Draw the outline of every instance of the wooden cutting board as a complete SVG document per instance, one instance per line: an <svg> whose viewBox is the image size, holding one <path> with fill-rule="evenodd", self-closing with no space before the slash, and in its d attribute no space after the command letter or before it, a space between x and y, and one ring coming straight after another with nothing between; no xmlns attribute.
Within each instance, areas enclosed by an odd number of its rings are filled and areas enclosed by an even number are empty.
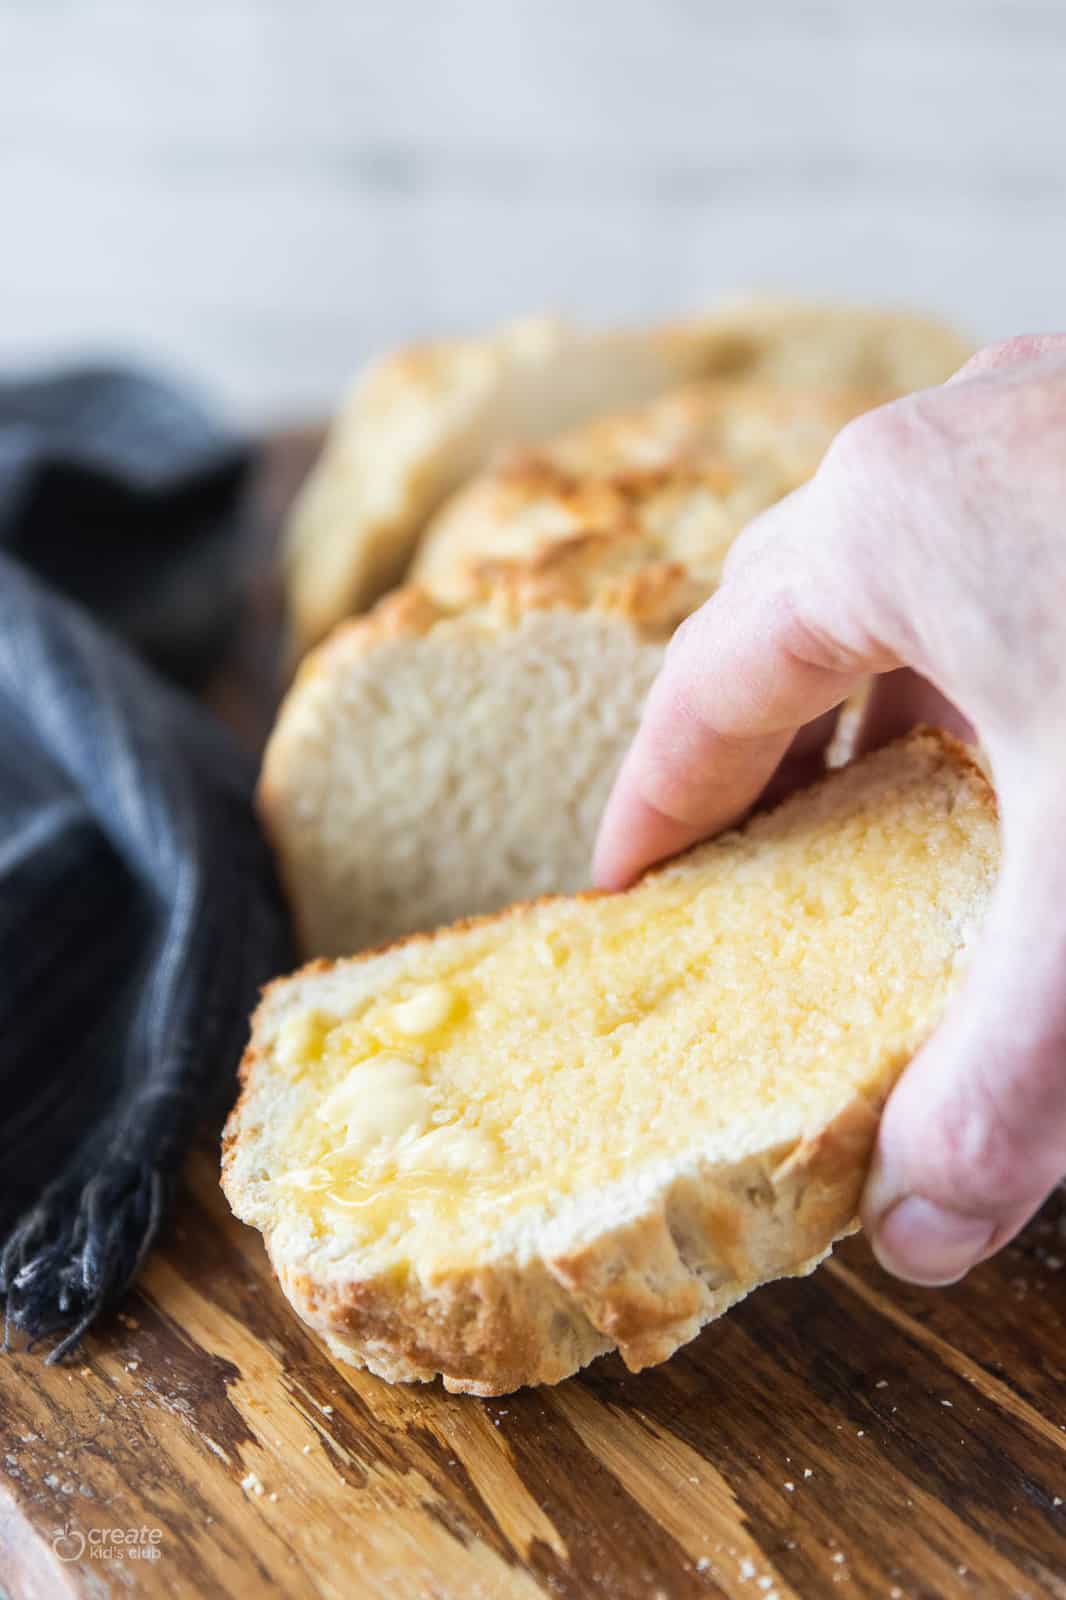
<svg viewBox="0 0 1066 1600"><path fill-rule="evenodd" d="M952 1291L919 1291L890 1282L855 1239L811 1279L764 1288L662 1367L632 1377L611 1357L561 1386L488 1401L447 1395L437 1386L393 1387L337 1364L293 1316L273 1282L258 1236L232 1219L217 1187L217 1159L211 1147L194 1155L179 1212L123 1313L93 1335L70 1368L46 1367L38 1356L15 1351L0 1363L0 1573L14 1600L137 1595L329 1597L333 1600L530 1600L535 1597L671 1600L723 1595L743 1600L821 1596L1066 1596L1066 1200L1058 1195L1017 1245ZM96 1536L111 1528L146 1531L132 1548Z"/></svg>
<svg viewBox="0 0 1066 1600"><path fill-rule="evenodd" d="M217 1141L210 1139L191 1157L179 1208L123 1311L96 1330L70 1365L55 1368L19 1348L0 1360L0 1600L150 1596L374 1600L673 1600L724 1595L743 1600L1066 1596L1066 1196L1057 1194L1016 1244L951 1291L923 1291L891 1281L856 1238L811 1278L762 1289L665 1365L634 1377L609 1357L561 1386L488 1401L447 1395L437 1386L394 1387L339 1365L294 1317L273 1281L258 1235L233 1220L218 1189ZM277 613L266 583L236 669L219 687L214 702L253 744L262 732L274 647L267 622ZM298 439L274 450L264 487L272 504L282 504L308 452Z"/></svg>

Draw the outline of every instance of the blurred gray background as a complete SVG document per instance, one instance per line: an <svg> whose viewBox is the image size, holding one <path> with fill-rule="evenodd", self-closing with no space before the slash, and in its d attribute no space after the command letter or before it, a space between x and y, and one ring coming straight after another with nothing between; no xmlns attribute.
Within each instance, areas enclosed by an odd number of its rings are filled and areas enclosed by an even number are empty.
<svg viewBox="0 0 1066 1600"><path fill-rule="evenodd" d="M0 366L96 352L134 354L203 378L239 416L259 422L317 413L331 405L350 370L370 352L424 332L481 326L523 309L553 308L598 321L697 308L721 291L751 286L939 308L982 337L1066 324L1066 4L1061 0L561 0L330 0L0 0Z"/></svg>

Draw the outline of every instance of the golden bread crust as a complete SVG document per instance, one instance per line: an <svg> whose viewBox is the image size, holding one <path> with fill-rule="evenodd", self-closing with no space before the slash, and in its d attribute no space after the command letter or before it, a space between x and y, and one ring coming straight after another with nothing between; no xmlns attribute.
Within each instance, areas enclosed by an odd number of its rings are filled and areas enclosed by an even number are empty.
<svg viewBox="0 0 1066 1600"><path fill-rule="evenodd" d="M363 610L403 576L424 523L448 495L505 445L538 439L620 404L638 404L698 374L704 359L704 336L682 326L588 334L550 316L523 318L477 337L436 339L395 352L374 363L359 380L332 426L322 453L295 504L286 532L286 573L293 641L298 656L345 616Z"/></svg>
<svg viewBox="0 0 1066 1600"><path fill-rule="evenodd" d="M307 682L355 653L370 651L385 641L423 636L440 623L462 621L481 628L511 626L531 611L556 609L601 611L623 618L651 636L668 636L709 593L712 587L677 562L663 559L660 543L640 533L607 532L576 535L545 546L524 557L479 559L468 571L463 599L454 603L436 596L415 582L389 592L366 614L339 624L302 663L289 696L298 693L301 681Z"/></svg>
<svg viewBox="0 0 1066 1600"><path fill-rule="evenodd" d="M936 320L908 313L752 299L726 303L703 316L657 327L589 333L550 317L527 317L479 336L433 340L386 357L372 365L352 390L293 509L286 533L286 572L294 650L297 658L346 616L364 609L404 576L426 524L450 494L485 467L500 449L551 437L599 416L642 405L689 382L718 378L785 388L867 390L875 401L943 381L973 352L968 344Z"/></svg>
<svg viewBox="0 0 1066 1600"><path fill-rule="evenodd" d="M733 1161L690 1165L668 1174L635 1213L526 1260L502 1259L414 1274L335 1278L316 1274L302 1261L275 1254L269 1228L266 1244L282 1288L298 1312L340 1358L394 1381L430 1380L439 1374L449 1390L493 1396L523 1385L557 1382L607 1350L616 1347L631 1371L664 1360L714 1318L764 1281L811 1272L837 1239L857 1227L856 1212L887 1086L907 1060L891 1061L883 1091L855 1093L826 1123ZM222 1185L239 1216L245 1199L239 1157L258 1137L252 1094L260 1064L265 1008L260 1008L240 1071L242 1092L225 1132ZM978 803L994 821L997 803L981 767L970 751L946 734L922 729L908 737L973 782ZM467 919L448 931L499 923L528 909L519 904L494 915ZM359 957L362 961L439 936L420 934ZM326 973L338 963L318 961L303 970L307 976Z"/></svg>
<svg viewBox="0 0 1066 1600"><path fill-rule="evenodd" d="M476 595L478 567L493 556L527 557L557 540L609 532L644 538L660 559L679 561L708 582L715 580L733 537L757 514L811 477L832 439L847 422L885 398L883 393L862 389L817 390L773 389L760 384L708 381L667 393L640 410L597 418L534 449L516 450L457 492L425 529L410 577L448 602Z"/></svg>

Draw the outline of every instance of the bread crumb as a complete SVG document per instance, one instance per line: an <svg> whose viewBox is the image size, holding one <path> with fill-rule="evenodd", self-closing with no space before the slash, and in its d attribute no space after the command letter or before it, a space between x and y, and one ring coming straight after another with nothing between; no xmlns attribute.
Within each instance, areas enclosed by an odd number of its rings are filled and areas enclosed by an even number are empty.
<svg viewBox="0 0 1066 1600"><path fill-rule="evenodd" d="M706 1556L701 1556L696 1563L696 1567L699 1572L705 1572L709 1570L711 1566L710 1559Z"/></svg>
<svg viewBox="0 0 1066 1600"><path fill-rule="evenodd" d="M302 1448L302 1453L306 1455L310 1455L312 1446L309 1444L305 1444Z"/></svg>
<svg viewBox="0 0 1066 1600"><path fill-rule="evenodd" d="M754 1563L746 1557L741 1559L739 1566L739 1575L742 1581L746 1581L755 1576L756 1569Z"/></svg>
<svg viewBox="0 0 1066 1600"><path fill-rule="evenodd" d="M883 1389L888 1387L888 1382L884 1379L876 1381L875 1388L878 1389Z"/></svg>
<svg viewBox="0 0 1066 1600"><path fill-rule="evenodd" d="M808 1467L803 1469L803 1475L806 1480L813 1476L813 1469Z"/></svg>
<svg viewBox="0 0 1066 1600"><path fill-rule="evenodd" d="M241 1487L247 1491L253 1493L258 1496L262 1495L265 1488L255 1472L249 1471L241 1481Z"/></svg>
<svg viewBox="0 0 1066 1600"><path fill-rule="evenodd" d="M941 1401L941 1405L947 1408L952 1408L953 1404L950 1400L942 1399Z"/></svg>
<svg viewBox="0 0 1066 1600"><path fill-rule="evenodd" d="M844 1552L838 1551L833 1554L832 1559L835 1564L841 1564L845 1563L846 1559Z"/></svg>
<svg viewBox="0 0 1066 1600"><path fill-rule="evenodd" d="M785 1481L784 1487L787 1492L794 1492L795 1488L795 1484L791 1481Z"/></svg>
<svg viewBox="0 0 1066 1600"><path fill-rule="evenodd" d="M1063 1501L1062 1497L1055 1495L1053 1499L1052 1503L1054 1507L1058 1507L1062 1505Z"/></svg>

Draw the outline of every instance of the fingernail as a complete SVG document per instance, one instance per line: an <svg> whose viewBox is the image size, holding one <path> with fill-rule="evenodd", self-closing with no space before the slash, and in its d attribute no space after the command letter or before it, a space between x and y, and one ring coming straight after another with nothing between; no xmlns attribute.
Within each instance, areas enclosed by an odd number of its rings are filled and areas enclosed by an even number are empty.
<svg viewBox="0 0 1066 1600"><path fill-rule="evenodd" d="M920 1196L910 1195L897 1202L880 1221L872 1242L880 1263L900 1278L927 1285L942 1285L956 1282L978 1261L990 1244L996 1228L995 1222L948 1210Z"/></svg>

